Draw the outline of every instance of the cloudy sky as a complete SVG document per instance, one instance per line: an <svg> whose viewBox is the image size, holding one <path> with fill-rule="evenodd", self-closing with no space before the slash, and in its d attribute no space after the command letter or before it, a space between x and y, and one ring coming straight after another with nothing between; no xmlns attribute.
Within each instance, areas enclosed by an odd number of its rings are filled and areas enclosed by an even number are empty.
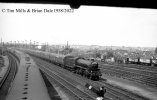
<svg viewBox="0 0 157 100"><path fill-rule="evenodd" d="M144 47L157 47L157 9L144 9L130 8L102 7L82 6L78 9L77 9L72 12L65 13L53 12L45 12L44 13L44 9L50 10L49 9L53 10L58 9L70 9L70 6L56 5L52 5L48 4L44 5L40 4L8 4L0 3L0 37L4 42L15 41L23 41L27 40L27 44L30 40L34 41L38 41L41 43L47 42L50 44L65 44L67 40L71 44L95 45L108 46L130 46L139 47L137 46ZM27 11L29 8L30 10L34 9L43 11L43 12L24 12L24 11L20 13L15 11L17 9L23 9Z"/></svg>

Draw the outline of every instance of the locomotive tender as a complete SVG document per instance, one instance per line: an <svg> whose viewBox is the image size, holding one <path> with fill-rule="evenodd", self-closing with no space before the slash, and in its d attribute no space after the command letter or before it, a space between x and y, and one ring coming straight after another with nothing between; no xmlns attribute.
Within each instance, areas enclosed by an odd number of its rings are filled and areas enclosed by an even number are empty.
<svg viewBox="0 0 157 100"><path fill-rule="evenodd" d="M102 74L101 73L99 68L98 67L98 63L94 61L87 60L81 57L77 57L69 55L63 55L52 53L40 51L34 50L27 50L26 52L29 54L45 60L50 62L54 64L69 70L74 73L76 73L86 77L93 80L99 80Z"/></svg>

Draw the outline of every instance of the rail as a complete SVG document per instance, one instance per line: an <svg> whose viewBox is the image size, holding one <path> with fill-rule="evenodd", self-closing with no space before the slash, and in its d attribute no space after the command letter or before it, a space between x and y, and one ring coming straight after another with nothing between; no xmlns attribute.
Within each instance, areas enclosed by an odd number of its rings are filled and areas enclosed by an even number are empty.
<svg viewBox="0 0 157 100"><path fill-rule="evenodd" d="M45 72L43 73L45 73L58 83L60 84L68 90L73 94L76 95L74 96L80 100L95 100L95 98L84 92L77 88L76 87L76 86L64 79L60 76L58 75L54 72L53 72L50 70L46 68L41 65L40 66L41 70ZM49 75L48 73L49 71ZM45 71L46 70L48 71Z"/></svg>
<svg viewBox="0 0 157 100"><path fill-rule="evenodd" d="M0 86L0 100L5 100L6 97L8 93L10 86L13 81L13 79L14 79L17 72L17 63L12 54L7 53L9 60L9 67L6 74L5 75L2 80L4 81L1 81Z"/></svg>

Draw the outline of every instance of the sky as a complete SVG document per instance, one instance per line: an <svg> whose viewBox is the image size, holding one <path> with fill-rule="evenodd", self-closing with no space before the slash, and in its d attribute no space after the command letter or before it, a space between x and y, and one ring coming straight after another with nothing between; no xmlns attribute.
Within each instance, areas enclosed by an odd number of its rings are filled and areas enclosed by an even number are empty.
<svg viewBox="0 0 157 100"><path fill-rule="evenodd" d="M157 9L132 8L110 7L86 6L82 6L78 9L73 10L67 5L60 5L44 4L46 5L38 4L10 4L0 3L0 36L1 40L5 42L16 41L23 41L27 40L27 43L31 41L38 41L39 43L43 43L48 42L48 44L66 44L67 40L69 44L84 45L90 45L111 46L121 46L144 47L157 47ZM44 9L48 10L50 9L54 11L57 9L70 9L72 12L44 12ZM16 9L24 9L26 12L16 12ZM43 12L32 12L32 9L40 10ZM28 13L27 10L31 10ZM15 12L10 12L13 11Z"/></svg>

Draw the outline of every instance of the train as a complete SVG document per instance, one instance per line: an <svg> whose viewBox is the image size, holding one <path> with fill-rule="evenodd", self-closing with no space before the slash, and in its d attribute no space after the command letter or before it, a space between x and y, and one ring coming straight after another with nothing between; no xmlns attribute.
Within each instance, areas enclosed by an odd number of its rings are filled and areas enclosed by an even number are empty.
<svg viewBox="0 0 157 100"><path fill-rule="evenodd" d="M70 71L74 73L79 74L92 80L100 80L100 79L102 75L101 71L100 71L98 63L94 61L88 60L82 57L75 56L69 55L63 55L52 53L46 52L35 50L26 50L28 51L24 51L31 55L42 59L50 62L61 67Z"/></svg>
<svg viewBox="0 0 157 100"><path fill-rule="evenodd" d="M156 58L152 58L138 57L134 58L136 57L132 58L128 58L130 57L126 58L125 63L130 64L136 64L140 65L153 66L157 66L157 59Z"/></svg>

